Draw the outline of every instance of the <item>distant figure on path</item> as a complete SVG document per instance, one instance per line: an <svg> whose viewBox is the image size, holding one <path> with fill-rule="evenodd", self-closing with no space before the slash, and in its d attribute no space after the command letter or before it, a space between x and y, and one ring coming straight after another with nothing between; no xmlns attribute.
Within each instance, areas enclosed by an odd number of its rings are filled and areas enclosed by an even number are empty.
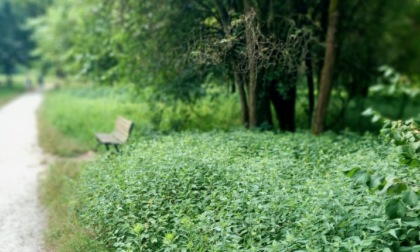
<svg viewBox="0 0 420 252"><path fill-rule="evenodd" d="M25 80L25 87L26 91L30 91L32 87L32 82L30 78L28 76Z"/></svg>
<svg viewBox="0 0 420 252"><path fill-rule="evenodd" d="M38 78L38 84L40 89L42 90L44 85L44 78L43 74L40 74Z"/></svg>

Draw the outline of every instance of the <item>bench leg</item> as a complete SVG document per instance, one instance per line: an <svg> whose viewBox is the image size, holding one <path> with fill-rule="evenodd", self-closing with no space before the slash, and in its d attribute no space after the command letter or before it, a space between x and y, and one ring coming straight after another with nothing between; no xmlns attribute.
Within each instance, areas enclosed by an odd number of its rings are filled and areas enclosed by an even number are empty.
<svg viewBox="0 0 420 252"><path fill-rule="evenodd" d="M116 151L118 152L116 153L120 153L120 151L118 145L115 144L114 146Z"/></svg>
<svg viewBox="0 0 420 252"><path fill-rule="evenodd" d="M109 144L105 144L106 150L109 151Z"/></svg>

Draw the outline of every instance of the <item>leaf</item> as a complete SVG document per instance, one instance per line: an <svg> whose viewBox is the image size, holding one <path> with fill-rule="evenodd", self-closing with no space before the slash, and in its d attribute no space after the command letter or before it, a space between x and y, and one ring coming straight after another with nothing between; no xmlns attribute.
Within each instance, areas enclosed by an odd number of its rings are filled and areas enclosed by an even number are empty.
<svg viewBox="0 0 420 252"><path fill-rule="evenodd" d="M390 219L402 218L405 214L406 213L406 209L404 205L401 201L400 199L393 199L389 201L385 208L386 214Z"/></svg>
<svg viewBox="0 0 420 252"><path fill-rule="evenodd" d="M360 172L356 174L354 178L356 182L357 183L361 185L368 185L369 181L370 181L371 177L367 172Z"/></svg>
<svg viewBox="0 0 420 252"><path fill-rule="evenodd" d="M364 111L362 113L363 116L370 116L374 115L375 111L371 108L369 108Z"/></svg>
<svg viewBox="0 0 420 252"><path fill-rule="evenodd" d="M362 169L359 167L355 167L350 170L344 172L347 177L353 178L356 173Z"/></svg>
<svg viewBox="0 0 420 252"><path fill-rule="evenodd" d="M420 227L420 220L415 220L417 221L405 221L404 224L411 227Z"/></svg>
<svg viewBox="0 0 420 252"><path fill-rule="evenodd" d="M411 168L415 168L420 166L420 162L416 159L413 159L410 164L410 165Z"/></svg>
<svg viewBox="0 0 420 252"><path fill-rule="evenodd" d="M413 247L400 247L399 250L401 252L418 252L420 251L420 247L419 246L415 246ZM415 248L417 247L417 249Z"/></svg>
<svg viewBox="0 0 420 252"><path fill-rule="evenodd" d="M408 186L404 183L396 183L387 188L386 193L389 195L393 195L400 194L402 192L407 190L408 188Z"/></svg>
<svg viewBox="0 0 420 252"><path fill-rule="evenodd" d="M396 229L392 229L387 233L392 234L390 235L397 239L399 239L396 233Z"/></svg>
<svg viewBox="0 0 420 252"><path fill-rule="evenodd" d="M416 152L420 147L420 142L412 142L411 144L410 142L411 149L415 151ZM415 140L413 139L412 139L413 141Z"/></svg>
<svg viewBox="0 0 420 252"><path fill-rule="evenodd" d="M377 226L372 226L368 227L368 229L373 231L377 232L381 230L381 228Z"/></svg>
<svg viewBox="0 0 420 252"><path fill-rule="evenodd" d="M373 175L375 176L371 176L371 178L369 182L369 188L371 189L375 189L375 188L379 189L379 186L384 184L385 182L385 178L383 176L377 175Z"/></svg>
<svg viewBox="0 0 420 252"><path fill-rule="evenodd" d="M372 121L374 123L375 123L381 120L382 117L378 114L375 114L372 118L371 122Z"/></svg>
<svg viewBox="0 0 420 252"><path fill-rule="evenodd" d="M410 191L405 192L403 195L403 201L406 205L413 206L417 205L419 201L418 196L416 193L410 190Z"/></svg>

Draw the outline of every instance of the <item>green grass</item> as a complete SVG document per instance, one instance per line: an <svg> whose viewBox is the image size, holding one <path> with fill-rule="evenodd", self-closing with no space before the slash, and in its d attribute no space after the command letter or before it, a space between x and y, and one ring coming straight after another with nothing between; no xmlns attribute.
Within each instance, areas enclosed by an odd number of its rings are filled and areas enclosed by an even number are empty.
<svg viewBox="0 0 420 252"><path fill-rule="evenodd" d="M237 96L224 96L208 97L191 106L178 102L172 106L168 106L161 102L146 102L146 98L133 98L129 96L127 91L123 89L101 88L75 88L71 89L64 89L47 93L39 113L39 122L41 145L48 152L62 156L74 156L93 149L97 143L94 136L96 132L109 132L113 130L115 121L118 116L123 116L135 122L134 134L130 141L135 141L143 136L154 132L163 133L195 129L196 130L207 131L215 129L227 130L231 128L240 126L240 117L237 107Z"/></svg>
<svg viewBox="0 0 420 252"><path fill-rule="evenodd" d="M16 97L23 92L23 88L14 86L10 87L0 86L0 106L4 105L5 104L11 100Z"/></svg>
<svg viewBox="0 0 420 252"><path fill-rule="evenodd" d="M81 226L75 214L72 210L71 206L75 199L74 190L74 184L78 178L80 169L84 165L80 163L60 161L51 166L47 172L41 184L40 192L42 204L48 208L48 223L47 230L45 234L45 240L46 246L49 251L64 252L105 251L98 244L94 242L95 234L90 230Z"/></svg>

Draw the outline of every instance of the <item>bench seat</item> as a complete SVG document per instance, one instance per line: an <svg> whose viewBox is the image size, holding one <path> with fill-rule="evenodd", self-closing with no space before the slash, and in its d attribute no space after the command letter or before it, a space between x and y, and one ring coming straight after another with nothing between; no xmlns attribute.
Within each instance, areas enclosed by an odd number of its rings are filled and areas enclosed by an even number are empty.
<svg viewBox="0 0 420 252"><path fill-rule="evenodd" d="M109 146L112 144L119 153L119 149L118 146L125 143L128 139L131 133L132 129L134 125L133 122L129 121L129 120L122 117L118 117L115 123L115 127L113 132L109 134L107 133L97 133L95 134L97 141L97 145L95 149L96 150L101 144L105 146L107 150L109 150Z"/></svg>
<svg viewBox="0 0 420 252"><path fill-rule="evenodd" d="M97 133L96 136L97 140L103 144L115 144L119 145L123 143L114 136L115 135L102 133Z"/></svg>

